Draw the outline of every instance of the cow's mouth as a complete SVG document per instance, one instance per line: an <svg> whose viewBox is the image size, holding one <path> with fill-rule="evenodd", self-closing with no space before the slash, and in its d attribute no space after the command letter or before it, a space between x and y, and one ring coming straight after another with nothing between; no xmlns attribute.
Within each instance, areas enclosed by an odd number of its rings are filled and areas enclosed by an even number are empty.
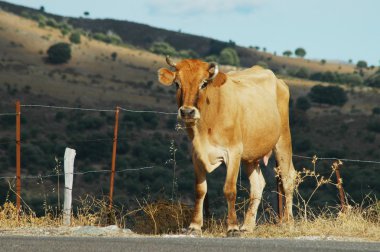
<svg viewBox="0 0 380 252"><path fill-rule="evenodd" d="M181 118L182 121L186 123L194 123L199 119L195 118Z"/></svg>

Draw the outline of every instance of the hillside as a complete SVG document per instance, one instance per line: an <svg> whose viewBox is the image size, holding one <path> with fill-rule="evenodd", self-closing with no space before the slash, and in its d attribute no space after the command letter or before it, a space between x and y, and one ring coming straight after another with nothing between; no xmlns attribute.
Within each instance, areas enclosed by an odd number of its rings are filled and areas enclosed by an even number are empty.
<svg viewBox="0 0 380 252"><path fill-rule="evenodd" d="M146 51L144 46L119 46L105 43L83 36L79 45L72 44L72 59L65 65L52 65L45 62L47 48L57 42L70 40L58 30L50 27L39 27L37 22L0 10L0 113L13 112L15 100L20 99L22 104L34 104L113 109L116 105L130 109L139 110L176 111L174 88L163 88L158 84L156 74L158 68L166 65L163 57ZM134 168L155 165L157 169L132 173L119 173L116 178L115 198L120 202L133 204L135 197L171 197L173 184L176 188L177 196L188 202L192 201L193 178L187 137L183 131L174 131L176 119L167 115L128 113L122 112L121 117L118 150L117 169ZM110 169L114 117L114 113L72 111L22 107L22 167L24 175L50 174L57 165L54 157L61 159L65 147L70 146L77 150L76 168L80 171ZM343 85L348 95L348 102L342 107L312 104L312 108L307 111L292 109L292 127L295 154L311 156L315 154L319 156L371 160L380 160L380 134L367 129L370 121L378 119L372 113L372 109L379 106L379 90L368 88L352 88ZM342 173L347 191L357 202L369 191L379 196L380 186L375 175L380 169L373 165L363 165L347 163ZM0 167L4 176L14 174L14 117L0 117ZM55 186L58 181L54 179L23 181L27 189L22 192L29 205L38 207L43 199L56 204ZM77 177L74 184L78 189L76 197L89 193L96 195L106 194L108 190L108 175L96 173ZM299 96L305 96L317 82L284 76L280 76L289 84L294 104ZM215 174L211 174L210 193L215 200L211 207L218 209L222 200L223 169L219 169ZM340 68L336 65L320 65L316 62L271 56L281 64L309 64L321 67L335 67L340 71L351 71L349 66ZM316 202L320 204L337 202L335 187L328 187L316 197ZM267 55L252 49L237 48L248 52L243 65ZM168 161L173 157L169 151L172 140L178 150L176 154L177 170L173 179L173 163ZM0 181L0 201L7 196L8 184ZM311 165L310 161L295 159L296 167L300 170ZM331 162L323 162L319 167L323 173L329 169ZM84 23L97 21L97 27L102 27L101 20L83 20ZM69 22L78 22L82 19L69 19ZM223 66L223 72L232 67ZM113 52L118 56L112 60ZM362 190L355 190L359 184Z"/></svg>

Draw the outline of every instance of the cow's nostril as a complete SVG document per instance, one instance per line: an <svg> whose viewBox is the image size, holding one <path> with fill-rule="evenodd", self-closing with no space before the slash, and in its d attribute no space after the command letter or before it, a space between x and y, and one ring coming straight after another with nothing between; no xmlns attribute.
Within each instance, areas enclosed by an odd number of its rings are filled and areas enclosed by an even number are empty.
<svg viewBox="0 0 380 252"><path fill-rule="evenodd" d="M191 117L191 118L195 116L195 109L191 108L182 108L180 109L181 117Z"/></svg>

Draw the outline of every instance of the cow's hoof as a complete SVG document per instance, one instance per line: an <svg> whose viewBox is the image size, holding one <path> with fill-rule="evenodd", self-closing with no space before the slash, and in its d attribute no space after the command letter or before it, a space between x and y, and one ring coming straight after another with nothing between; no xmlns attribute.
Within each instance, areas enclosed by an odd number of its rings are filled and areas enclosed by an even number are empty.
<svg viewBox="0 0 380 252"><path fill-rule="evenodd" d="M234 229L230 229L232 230L228 230L227 233L227 237L240 237L241 233L240 230Z"/></svg>
<svg viewBox="0 0 380 252"><path fill-rule="evenodd" d="M182 234L188 235L191 236L200 236L202 235L202 231L197 229L192 228L188 228L186 229L182 229Z"/></svg>

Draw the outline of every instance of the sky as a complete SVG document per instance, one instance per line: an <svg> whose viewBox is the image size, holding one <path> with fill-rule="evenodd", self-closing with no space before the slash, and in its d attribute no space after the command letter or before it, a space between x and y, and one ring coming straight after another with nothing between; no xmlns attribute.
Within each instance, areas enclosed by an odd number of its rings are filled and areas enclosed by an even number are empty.
<svg viewBox="0 0 380 252"><path fill-rule="evenodd" d="M132 21L166 29L215 38L224 41L231 40L242 46L256 46L265 47L270 52L280 54L286 50L293 50L299 47L304 47L307 53L306 58L346 61L352 58L353 62L364 59L370 65L380 66L380 0L233 0L102 0L9 0L8 2L35 8L44 7L46 12L67 16L76 17L82 16L86 10L90 13L89 18L109 18Z"/></svg>

